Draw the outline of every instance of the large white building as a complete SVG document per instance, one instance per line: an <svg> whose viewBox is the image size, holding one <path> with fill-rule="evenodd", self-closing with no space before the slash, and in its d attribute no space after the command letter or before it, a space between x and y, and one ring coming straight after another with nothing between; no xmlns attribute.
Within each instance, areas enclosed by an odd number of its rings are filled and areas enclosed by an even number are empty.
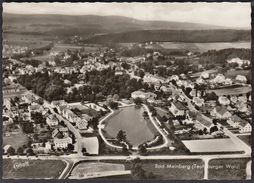
<svg viewBox="0 0 254 183"><path fill-rule="evenodd" d="M148 99L149 98L156 98L157 95L151 92L136 91L135 91L131 93L131 96L133 99L140 98L144 100Z"/></svg>
<svg viewBox="0 0 254 183"><path fill-rule="evenodd" d="M55 148L67 148L68 146L68 144L72 144L72 139L69 137L65 137L67 138L54 138L54 142Z"/></svg>
<svg viewBox="0 0 254 183"><path fill-rule="evenodd" d="M178 101L173 101L175 102L172 102L170 107L169 108L170 112L176 117L177 116L184 116L187 109L187 107L185 105Z"/></svg>

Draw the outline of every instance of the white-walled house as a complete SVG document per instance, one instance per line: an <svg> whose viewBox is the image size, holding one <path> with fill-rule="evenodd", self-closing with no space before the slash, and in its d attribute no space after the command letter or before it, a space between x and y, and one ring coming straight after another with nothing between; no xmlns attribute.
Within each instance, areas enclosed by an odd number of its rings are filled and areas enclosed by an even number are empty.
<svg viewBox="0 0 254 183"><path fill-rule="evenodd" d="M170 107L168 107L170 111L175 117L177 116L181 116L185 115L185 113L187 109L187 107L185 105L178 101L173 101L175 102L172 102Z"/></svg>
<svg viewBox="0 0 254 183"><path fill-rule="evenodd" d="M156 98L157 95L151 92L136 91L135 91L131 93L131 96L133 99L140 98L145 100L149 98Z"/></svg>
<svg viewBox="0 0 254 183"><path fill-rule="evenodd" d="M85 106L89 107L94 110L99 111L108 111L106 109L94 103L90 103L86 104L83 105L87 105Z"/></svg>
<svg viewBox="0 0 254 183"><path fill-rule="evenodd" d="M67 148L68 146L68 144L72 144L72 139L69 137L65 137L67 138L58 139L60 138L54 138L54 142L55 148Z"/></svg>
<svg viewBox="0 0 254 183"><path fill-rule="evenodd" d="M238 128L240 123L241 123L242 119L236 115L234 115L230 117L227 121L228 124L234 128Z"/></svg>
<svg viewBox="0 0 254 183"><path fill-rule="evenodd" d="M63 117L70 121L71 123L75 123L80 120L80 117L79 117L70 110L71 109L66 108L62 110L62 113Z"/></svg>
<svg viewBox="0 0 254 183"><path fill-rule="evenodd" d="M219 119L227 119L232 116L230 112L228 111L227 110L225 107L221 106L218 106L214 108L210 113L211 115Z"/></svg>
<svg viewBox="0 0 254 183"><path fill-rule="evenodd" d="M66 105L66 102L63 100L56 100L51 102L51 106L54 108L55 107Z"/></svg>
<svg viewBox="0 0 254 183"><path fill-rule="evenodd" d="M50 126L54 126L58 125L58 120L56 116L52 114L48 115L46 119L46 123Z"/></svg>
<svg viewBox="0 0 254 183"><path fill-rule="evenodd" d="M252 131L252 126L250 125L251 124L244 120L239 124L240 132L241 133L247 133Z"/></svg>

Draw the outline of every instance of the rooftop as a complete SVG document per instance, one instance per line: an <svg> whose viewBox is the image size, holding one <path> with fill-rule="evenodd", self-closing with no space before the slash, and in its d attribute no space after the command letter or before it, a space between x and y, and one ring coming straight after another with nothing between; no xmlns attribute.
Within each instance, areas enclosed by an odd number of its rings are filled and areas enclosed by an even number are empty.
<svg viewBox="0 0 254 183"><path fill-rule="evenodd" d="M187 110L188 109L185 105L178 101L173 102L173 104L180 110Z"/></svg>

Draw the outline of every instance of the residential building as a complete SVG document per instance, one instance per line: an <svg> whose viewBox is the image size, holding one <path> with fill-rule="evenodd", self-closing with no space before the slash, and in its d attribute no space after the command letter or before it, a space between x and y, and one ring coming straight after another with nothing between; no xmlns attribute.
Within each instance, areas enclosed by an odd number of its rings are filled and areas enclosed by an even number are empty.
<svg viewBox="0 0 254 183"><path fill-rule="evenodd" d="M40 105L36 103L32 103L29 107L28 105L28 110L30 113L35 112L42 112L43 111L43 107Z"/></svg>
<svg viewBox="0 0 254 183"><path fill-rule="evenodd" d="M12 84L5 86L3 86L2 90L4 98L5 97L19 95L21 96L24 95L27 90L26 88L18 84L16 84L12 83Z"/></svg>
<svg viewBox="0 0 254 183"><path fill-rule="evenodd" d="M239 125L240 133L247 133L252 131L252 126L250 125L251 124L246 121L244 120L243 119Z"/></svg>
<svg viewBox="0 0 254 183"><path fill-rule="evenodd" d="M94 103L87 103L89 104L84 104L94 110L99 111L107 111L107 110L100 106Z"/></svg>
<svg viewBox="0 0 254 183"><path fill-rule="evenodd" d="M178 116L184 116L186 111L187 111L188 108L182 103L179 101L175 101L173 102L172 102L170 107L168 107L170 111L175 117Z"/></svg>
<svg viewBox="0 0 254 183"><path fill-rule="evenodd" d="M221 119L227 119L232 116L230 112L228 111L227 110L225 107L221 106L217 106L209 113L216 118Z"/></svg>
<svg viewBox="0 0 254 183"><path fill-rule="evenodd" d="M56 100L51 102L51 105L54 109L54 107L66 105L66 102L63 100Z"/></svg>
<svg viewBox="0 0 254 183"><path fill-rule="evenodd" d="M136 91L131 93L131 96L134 100L136 98L140 98L144 100L148 99L149 98L156 98L157 95L151 92Z"/></svg>
<svg viewBox="0 0 254 183"><path fill-rule="evenodd" d="M66 108L65 107L62 111L62 113L63 117L70 121L71 123L75 123L80 120L81 120L80 117L73 113L70 109Z"/></svg>
<svg viewBox="0 0 254 183"><path fill-rule="evenodd" d="M52 114L48 115L46 119L46 123L50 126L54 126L58 125L58 120L56 116Z"/></svg>
<svg viewBox="0 0 254 183"><path fill-rule="evenodd" d="M54 138L54 142L55 148L67 148L68 146L68 144L72 144L72 138L68 137L64 138Z"/></svg>
<svg viewBox="0 0 254 183"><path fill-rule="evenodd" d="M242 119L236 115L234 115L230 117L227 121L228 124L234 128L238 128L240 123L241 123Z"/></svg>

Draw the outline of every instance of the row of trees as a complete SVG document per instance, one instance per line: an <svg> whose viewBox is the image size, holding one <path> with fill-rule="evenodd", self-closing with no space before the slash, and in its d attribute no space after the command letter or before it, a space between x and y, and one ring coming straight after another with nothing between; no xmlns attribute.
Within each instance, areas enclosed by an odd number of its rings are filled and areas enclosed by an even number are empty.
<svg viewBox="0 0 254 183"><path fill-rule="evenodd" d="M12 155L10 156L17 155L22 155L26 154L27 156L31 156L35 155L32 148L27 148L25 151L24 147L21 147L17 148L17 150L11 146L7 149L7 152L6 150L7 155Z"/></svg>

